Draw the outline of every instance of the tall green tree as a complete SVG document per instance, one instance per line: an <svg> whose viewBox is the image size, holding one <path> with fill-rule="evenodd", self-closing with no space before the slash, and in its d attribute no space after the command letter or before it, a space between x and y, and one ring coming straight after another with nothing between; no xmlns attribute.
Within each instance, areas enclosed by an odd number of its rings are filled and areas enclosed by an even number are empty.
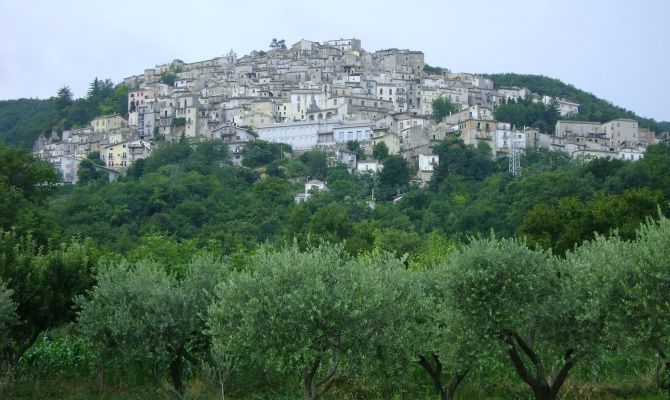
<svg viewBox="0 0 670 400"><path fill-rule="evenodd" d="M59 180L58 175L50 164L36 159L28 151L9 148L0 142L0 229L9 229L13 227L22 232L32 232L41 239L46 239L49 233L44 230L48 225L48 219L43 210L46 206L46 202Z"/></svg>
<svg viewBox="0 0 670 400"><path fill-rule="evenodd" d="M431 181L431 187L437 189L442 181L451 176L459 176L467 179L478 180L482 180L489 176L496 171L496 165L490 156L490 149L482 148L476 148L470 145L466 146L460 138L454 137L449 137L434 148L435 153L439 156L440 162L435 168Z"/></svg>
<svg viewBox="0 0 670 400"><path fill-rule="evenodd" d="M71 106L73 102L73 95L69 86L64 86L58 90L56 98L56 108L59 112L63 112L67 110L67 108Z"/></svg>
<svg viewBox="0 0 670 400"><path fill-rule="evenodd" d="M128 114L128 94L129 90L127 86L123 84L117 84L114 88L110 95L102 100L100 102L98 106L98 115L104 115L119 114L124 116Z"/></svg>
<svg viewBox="0 0 670 400"><path fill-rule="evenodd" d="M378 142L380 143L376 143L373 147L373 158L378 161L383 162L385 158L389 156L389 150L387 145L383 142Z"/></svg>
<svg viewBox="0 0 670 400"><path fill-rule="evenodd" d="M460 105L453 102L444 96L440 96L432 101L432 112L431 117L434 122L438 123L442 121L445 117L451 114L460 110Z"/></svg>
<svg viewBox="0 0 670 400"><path fill-rule="evenodd" d="M396 194L404 190L408 187L410 179L410 172L408 164L401 155L393 155L386 158L383 163L383 167L379 175L379 187L381 196L388 197Z"/></svg>

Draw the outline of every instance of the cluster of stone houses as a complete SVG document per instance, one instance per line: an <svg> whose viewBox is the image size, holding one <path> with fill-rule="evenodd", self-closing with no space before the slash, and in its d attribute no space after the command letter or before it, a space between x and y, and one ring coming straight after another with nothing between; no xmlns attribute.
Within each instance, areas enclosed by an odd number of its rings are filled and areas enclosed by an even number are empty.
<svg viewBox="0 0 670 400"><path fill-rule="evenodd" d="M446 72L438 75L424 73L424 54L419 51L391 48L368 53L357 39L339 39L320 42L301 40L288 48L253 52L240 58L232 51L221 57L190 63L177 60L145 70L143 74L123 79L129 88L127 120L118 115L96 118L88 128L64 132L61 140L40 139L35 145L35 154L56 164L63 165L63 156L80 159L92 151L99 151L107 169L122 171L136 160L147 156L157 141L173 141L181 138L220 139L229 144L235 160L239 161L241 147L250 140L259 139L290 144L298 152L321 146L343 149L350 140L357 140L369 155L375 143L384 142L392 154L401 154L419 166L424 180L438 160L430 148L448 135L459 134L467 144L489 143L493 158L526 147L544 147L565 151L572 155L613 156L629 159L638 159L646 144L653 143L654 133L642 131L628 121L618 120L596 125L576 122L559 121L556 136L495 121L492 113L496 106L512 99L530 99L545 103L554 102L562 116L578 113L579 104L570 100L536 95L525 88L511 87L494 88L491 80L474 74ZM431 121L432 101L439 97L447 98L463 109L437 124Z"/></svg>
<svg viewBox="0 0 670 400"><path fill-rule="evenodd" d="M98 152L104 165L100 166L96 165L93 167L108 174L109 181L113 180L123 171L139 159L148 157L151 153L152 145L151 141L138 137L135 131L128 125L128 121L120 115L111 115L96 118L92 120L89 127L63 131L60 137L54 133L51 138L39 137L33 147L33 154L37 157L52 163L61 174L63 183L77 183L77 170L81 162L89 153Z"/></svg>

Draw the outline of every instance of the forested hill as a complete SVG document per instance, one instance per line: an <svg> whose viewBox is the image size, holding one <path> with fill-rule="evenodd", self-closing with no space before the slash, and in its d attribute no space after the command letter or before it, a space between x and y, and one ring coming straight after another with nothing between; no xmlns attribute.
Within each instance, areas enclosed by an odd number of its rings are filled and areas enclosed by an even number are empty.
<svg viewBox="0 0 670 400"><path fill-rule="evenodd" d="M11 147L30 150L38 137L43 134L48 135L54 131L59 133L67 129L86 126L97 116L117 113L126 115L127 109L128 88L121 84L115 86L109 79L103 80L95 78L90 85L86 97L74 99L71 90L66 86L60 89L55 97L47 99L21 99L0 101L0 141Z"/></svg>
<svg viewBox="0 0 670 400"><path fill-rule="evenodd" d="M580 103L580 110L577 119L598 122L604 122L618 118L628 118L637 120L641 128L648 128L658 133L667 131L670 126L669 122L658 122L654 119L641 117L631 111L615 105L609 101L599 98L591 93L582 90L556 79L540 75L531 75L511 73L503 73L499 74L483 74L492 80L496 89L502 86L510 86L525 87L537 94L570 99Z"/></svg>
<svg viewBox="0 0 670 400"><path fill-rule="evenodd" d="M55 104L55 100L53 98L44 100L36 99L26 99L6 100L0 101L0 140L9 146L18 148L31 149L35 140L39 135L48 133L57 122L58 116Z"/></svg>

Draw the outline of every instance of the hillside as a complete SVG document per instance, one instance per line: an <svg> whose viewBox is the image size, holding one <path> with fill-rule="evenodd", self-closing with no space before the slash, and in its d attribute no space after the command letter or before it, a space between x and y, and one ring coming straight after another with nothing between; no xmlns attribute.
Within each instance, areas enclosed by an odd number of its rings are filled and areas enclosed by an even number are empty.
<svg viewBox="0 0 670 400"><path fill-rule="evenodd" d="M38 137L43 134L47 135L54 131L61 132L66 129L88 125L92 119L100 115L107 115L117 113L126 114L128 90L124 85L115 85L109 80L100 80L96 78L91 83L86 97L74 99L69 88L65 87L59 90L58 97L52 97L48 99L21 99L0 101L0 141L11 147L30 150Z"/></svg>
<svg viewBox="0 0 670 400"><path fill-rule="evenodd" d="M576 119L598 122L604 122L618 118L628 118L637 120L640 127L650 129L658 133L667 131L670 123L666 122L660 123L653 119L640 117L631 111L615 105L590 93L556 79L540 75L530 75L510 73L502 73L500 74L483 74L493 81L495 89L504 86L510 86L525 87L537 94L571 99L580 103L580 111Z"/></svg>
<svg viewBox="0 0 670 400"><path fill-rule="evenodd" d="M40 135L51 131L52 127L56 124L58 117L55 105L55 101L53 98L44 100L36 99L26 99L8 100L0 101L0 140L9 146L18 148L31 149L36 138Z"/></svg>

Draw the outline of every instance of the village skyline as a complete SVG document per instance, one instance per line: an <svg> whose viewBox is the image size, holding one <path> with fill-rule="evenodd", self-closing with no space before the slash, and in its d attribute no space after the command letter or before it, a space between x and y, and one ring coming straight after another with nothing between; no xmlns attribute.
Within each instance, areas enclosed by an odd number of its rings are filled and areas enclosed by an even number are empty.
<svg viewBox="0 0 670 400"><path fill-rule="evenodd" d="M0 8L4 15L13 15L0 29L3 36L13 38L5 46L6 55L0 62L0 99L27 97L47 98L55 95L58 88L68 84L76 97L84 96L93 77L112 79L115 83L148 67L178 59L190 62L221 56L232 49L241 56L256 50L267 50L272 38L284 39L289 46L303 39L318 41L347 37L360 38L369 52L394 47L424 51L426 64L447 68L455 72L486 73L509 72L539 74L559 79L642 115L660 120L670 120L670 112L663 94L670 89L670 81L662 74L668 58L662 39L670 36L670 28L661 20L670 10L670 6L664 1L647 1L635 6L622 1L581 3L569 0L561 3L518 1L504 2L478 1L464 5L453 2L417 1L410 8L403 2L363 3L345 1L327 9L302 1L291 1L281 6L257 1L252 8L245 4L220 4L204 1L189 6L188 19L179 3L173 2L135 4L121 1L115 13L100 13L100 2L68 1L56 4L43 4L33 1L3 3Z"/></svg>

